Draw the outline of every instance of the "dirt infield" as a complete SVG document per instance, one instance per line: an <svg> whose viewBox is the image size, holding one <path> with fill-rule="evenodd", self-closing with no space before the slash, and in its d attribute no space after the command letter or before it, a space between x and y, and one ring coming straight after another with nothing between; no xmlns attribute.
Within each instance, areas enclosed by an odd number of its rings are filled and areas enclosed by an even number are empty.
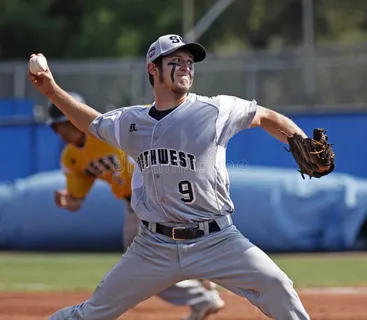
<svg viewBox="0 0 367 320"><path fill-rule="evenodd" d="M312 319L317 320L363 320L367 319L367 290L336 290L332 291L316 290L299 290L301 298ZM0 293L0 320L45 320L57 309L80 302L88 297L88 293ZM125 315L122 319L139 320L146 320L179 319L189 311L186 307L174 307L166 303L155 297L153 297L139 305ZM234 320L238 319L247 320L262 320L269 319L264 316L253 306L245 300L234 295L228 292L222 292L222 296L226 303L225 308L219 313L210 317L209 320Z"/></svg>

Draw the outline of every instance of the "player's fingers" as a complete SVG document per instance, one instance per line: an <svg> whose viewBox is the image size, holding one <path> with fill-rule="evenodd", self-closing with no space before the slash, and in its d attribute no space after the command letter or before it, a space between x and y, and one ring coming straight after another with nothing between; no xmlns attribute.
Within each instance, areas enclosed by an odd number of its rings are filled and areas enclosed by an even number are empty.
<svg viewBox="0 0 367 320"><path fill-rule="evenodd" d="M37 83L37 80L33 78L30 77L28 78L30 82L35 83Z"/></svg>
<svg viewBox="0 0 367 320"><path fill-rule="evenodd" d="M32 78L30 79L35 78L37 77L29 71L28 72L28 78Z"/></svg>
<svg viewBox="0 0 367 320"><path fill-rule="evenodd" d="M36 54L31 54L30 58L34 57L35 55Z"/></svg>
<svg viewBox="0 0 367 320"><path fill-rule="evenodd" d="M33 83L37 83L38 81L37 77L31 73L29 71L28 76L28 80Z"/></svg>
<svg viewBox="0 0 367 320"><path fill-rule="evenodd" d="M62 196L58 194L59 195L55 195L54 199L56 204L61 207L61 206L65 205L66 201L64 196L63 198Z"/></svg>
<svg viewBox="0 0 367 320"><path fill-rule="evenodd" d="M37 56L45 56L41 53L37 53Z"/></svg>
<svg viewBox="0 0 367 320"><path fill-rule="evenodd" d="M60 206L62 207L66 207L67 205L67 201L65 197L61 197L60 200Z"/></svg>
<svg viewBox="0 0 367 320"><path fill-rule="evenodd" d="M57 190L56 189L55 194L62 195L67 195L67 191L65 190Z"/></svg>
<svg viewBox="0 0 367 320"><path fill-rule="evenodd" d="M47 72L37 72L36 76L37 74L37 77L42 78L48 77L47 76Z"/></svg>

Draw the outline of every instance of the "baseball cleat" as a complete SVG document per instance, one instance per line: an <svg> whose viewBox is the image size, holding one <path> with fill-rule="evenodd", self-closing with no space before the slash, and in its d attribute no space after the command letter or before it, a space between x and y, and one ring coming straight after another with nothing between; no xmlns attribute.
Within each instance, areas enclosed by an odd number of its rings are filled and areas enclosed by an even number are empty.
<svg viewBox="0 0 367 320"><path fill-rule="evenodd" d="M192 310L192 312L187 316L180 319L182 320L202 320L207 319L207 317L218 312L222 309L224 308L225 303L218 295L210 302L198 310Z"/></svg>

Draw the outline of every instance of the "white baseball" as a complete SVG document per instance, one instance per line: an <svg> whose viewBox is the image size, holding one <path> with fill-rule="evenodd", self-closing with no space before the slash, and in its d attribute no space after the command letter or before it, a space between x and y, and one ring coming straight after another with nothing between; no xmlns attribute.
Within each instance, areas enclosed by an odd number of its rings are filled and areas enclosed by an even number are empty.
<svg viewBox="0 0 367 320"><path fill-rule="evenodd" d="M48 64L46 58L43 56L33 56L29 61L29 70L32 74L36 74L39 72L43 72L47 71L48 67Z"/></svg>

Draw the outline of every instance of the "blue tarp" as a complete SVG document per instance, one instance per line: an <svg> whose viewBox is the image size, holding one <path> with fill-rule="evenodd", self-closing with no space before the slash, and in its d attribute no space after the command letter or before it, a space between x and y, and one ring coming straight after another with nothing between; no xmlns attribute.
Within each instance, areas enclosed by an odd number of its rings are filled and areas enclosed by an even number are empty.
<svg viewBox="0 0 367 320"><path fill-rule="evenodd" d="M6 191L12 193L11 198L5 197L5 203L0 205L0 249L21 250L77 250L94 251L121 250L122 240L123 203L115 199L107 185L97 181L81 211L74 213L58 208L54 203L54 190L64 189L64 176L60 170L39 174L15 181L13 185L4 186Z"/></svg>
<svg viewBox="0 0 367 320"><path fill-rule="evenodd" d="M247 167L230 167L231 193L236 208L233 218L239 230L253 242L265 251L319 251L352 250L362 224L367 217L367 180L347 175L335 173L321 179L303 180L296 170L276 168L247 166ZM53 191L64 187L64 178L61 172L57 170L35 175L7 184L0 185L0 248L10 250L66 250L109 251L121 250L121 242L124 205L113 197L107 185L101 182L97 182L81 211L73 213L57 208L53 201Z"/></svg>
<svg viewBox="0 0 367 320"><path fill-rule="evenodd" d="M354 246L357 236L364 221L367 217L367 179L360 179L347 175L334 173L320 179L303 180L296 170L250 166L239 170L231 170L231 194L236 207L234 218L241 232L247 236L257 245L267 250L278 251L351 250Z"/></svg>

